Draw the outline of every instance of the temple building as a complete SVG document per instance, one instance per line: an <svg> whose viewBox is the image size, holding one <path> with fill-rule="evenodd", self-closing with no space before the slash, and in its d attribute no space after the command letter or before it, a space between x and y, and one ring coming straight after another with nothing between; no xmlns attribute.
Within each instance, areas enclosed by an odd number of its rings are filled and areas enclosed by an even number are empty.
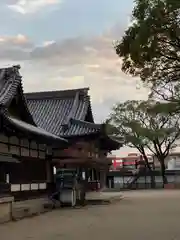
<svg viewBox="0 0 180 240"><path fill-rule="evenodd" d="M22 79L19 72L19 65L11 67L0 69L0 196L8 195L12 196L17 200L37 197L48 193L49 187L53 181L53 165L57 168L75 168L84 173L90 182L94 180L99 180L102 188L106 185L106 173L112 163L107 157L108 152L119 148L122 145L108 136L106 132L106 126L103 124L98 124L94 123L90 99L87 88L81 89L60 91L31 93L23 94Z"/></svg>
<svg viewBox="0 0 180 240"><path fill-rule="evenodd" d="M24 95L22 84L22 78L19 73L20 65L0 69L0 223L12 219L12 202L36 198L40 199L51 193L54 186L54 180L53 167L59 170L64 169L68 170L72 168L81 176L83 175L85 184L78 183L80 187L77 193L83 195L86 191L94 189L92 182L97 182L101 189L106 185L106 175L112 162L107 157L108 152L119 148L122 144L109 137L106 132L106 125L102 124L95 124L93 117L90 99L87 88L81 89L61 91L28 93ZM73 199L84 199L78 196ZM83 191L80 186L85 186Z"/></svg>
<svg viewBox="0 0 180 240"><path fill-rule="evenodd" d="M113 162L107 158L108 152L120 148L121 143L114 140L107 135L106 130L106 125L102 124L95 124L91 106L90 97L88 93L89 88L84 88L80 89L45 92L37 92L25 94L29 110L37 126L54 135L61 138L65 138L69 143L69 147L63 151L60 147L53 150L53 161L57 169L64 167L68 168L75 167L82 171L84 171L90 182L94 180L99 180L101 184L101 188L105 187L106 179L106 173Z"/></svg>
<svg viewBox="0 0 180 240"><path fill-rule="evenodd" d="M17 200L41 195L48 192L48 185L52 180L52 164L50 155L54 147L58 146L59 149L67 148L68 141L58 136L47 131L36 124L29 110L24 96L21 77L19 73L19 65L11 67L0 69L0 199L5 196L13 196Z"/></svg>

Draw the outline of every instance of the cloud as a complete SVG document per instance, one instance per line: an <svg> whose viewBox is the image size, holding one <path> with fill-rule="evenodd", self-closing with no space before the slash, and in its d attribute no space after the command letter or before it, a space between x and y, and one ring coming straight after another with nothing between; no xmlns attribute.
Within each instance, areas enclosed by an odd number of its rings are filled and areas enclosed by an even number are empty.
<svg viewBox="0 0 180 240"><path fill-rule="evenodd" d="M18 36L0 36L0 55L1 59L5 60L24 60L29 59L29 53L33 48L34 46L32 42L25 36L21 34L16 35Z"/></svg>
<svg viewBox="0 0 180 240"><path fill-rule="evenodd" d="M20 34L13 37L0 37L0 53L2 66L5 63L21 64L22 68L21 71L24 81L24 89L27 91L68 89L71 88L90 87L90 92L92 100L94 112L97 120L101 121L107 116L112 105L117 101L124 101L132 99L146 99L148 94L148 90L140 86L140 81L136 78L133 79L129 76L124 74L121 70L121 61L115 53L112 43L115 35L118 34L119 27L116 34L116 28L114 28L112 35L110 31L107 33L89 38L85 38L80 36L75 38L66 39L58 41L45 41L39 46L37 46L27 37Z"/></svg>
<svg viewBox="0 0 180 240"><path fill-rule="evenodd" d="M19 34L15 36L1 36L0 39L0 44L8 44L8 45L10 48L12 44L18 46L19 44L20 48L24 48L24 46L31 46L32 48L32 44L31 44L29 39L25 36L21 34Z"/></svg>
<svg viewBox="0 0 180 240"><path fill-rule="evenodd" d="M43 42L42 46L45 47L46 47L55 43L55 41L51 40L53 41L47 41Z"/></svg>
<svg viewBox="0 0 180 240"><path fill-rule="evenodd" d="M11 5L11 3L7 5L9 9L10 9L23 15L37 12L42 9L46 7L53 6L51 5L56 5L61 3L61 0L15 0L17 1L13 1Z"/></svg>

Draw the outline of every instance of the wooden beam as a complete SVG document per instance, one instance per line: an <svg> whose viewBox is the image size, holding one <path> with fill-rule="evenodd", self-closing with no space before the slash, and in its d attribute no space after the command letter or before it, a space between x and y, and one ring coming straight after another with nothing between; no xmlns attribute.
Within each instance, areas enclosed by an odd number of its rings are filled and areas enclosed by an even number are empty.
<svg viewBox="0 0 180 240"><path fill-rule="evenodd" d="M85 165L92 166L96 165L94 166L100 165L98 166L103 165L103 166L106 165L110 165L111 163L108 158L96 158L88 157L90 158L86 157L88 158L74 158L58 159L54 159L53 157L52 162L54 163L61 164L59 165L67 164L80 165L78 164L83 165L81 164Z"/></svg>

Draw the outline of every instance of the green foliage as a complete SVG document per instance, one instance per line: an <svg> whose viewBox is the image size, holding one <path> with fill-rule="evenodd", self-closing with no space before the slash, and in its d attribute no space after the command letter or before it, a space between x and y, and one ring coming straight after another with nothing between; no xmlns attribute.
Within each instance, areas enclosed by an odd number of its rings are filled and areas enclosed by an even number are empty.
<svg viewBox="0 0 180 240"><path fill-rule="evenodd" d="M146 101L128 101L124 103L119 103L113 108L109 118L108 123L110 127L109 130L113 135L125 138L124 139L124 144L133 147L137 148L142 154L145 153L145 149L149 150L159 158L157 159L164 159L169 153L170 149L174 148L176 140L180 137L180 129L179 125L180 121L180 116L174 113L173 109L169 103L164 103L156 102L152 100Z"/></svg>
<svg viewBox="0 0 180 240"><path fill-rule="evenodd" d="M161 164L162 173L163 179L165 173L164 158L168 155L170 150L176 146L175 142L180 136L179 122L180 118L179 114L180 108L180 19L180 0L135 0L135 5L132 14L132 20L131 24L125 32L124 36L115 46L116 53L122 60L122 71L133 76L139 76L143 82L151 86L152 94L151 92L149 101L129 101L122 104L117 104L110 116L110 123L119 130L119 135L124 136L126 144L137 148L140 152L147 148L157 156ZM161 102L151 100L159 98Z"/></svg>
<svg viewBox="0 0 180 240"><path fill-rule="evenodd" d="M117 42L116 47L115 45L116 52L123 60L122 69L124 72L129 73L134 76L140 76L141 80L152 84L153 88L162 84L162 82L166 84L179 81L180 75L180 0L135 0L135 6L132 15L132 23L125 33L121 41Z"/></svg>

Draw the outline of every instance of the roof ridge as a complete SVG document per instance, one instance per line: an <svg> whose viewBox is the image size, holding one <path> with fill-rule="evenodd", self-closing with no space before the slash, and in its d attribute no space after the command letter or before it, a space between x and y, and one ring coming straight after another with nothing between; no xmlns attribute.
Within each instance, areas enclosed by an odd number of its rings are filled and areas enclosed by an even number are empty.
<svg viewBox="0 0 180 240"><path fill-rule="evenodd" d="M79 92L76 92L76 93L73 104L69 113L64 121L61 125L65 128L65 130L68 128L71 118L74 118L75 115L78 107L79 99Z"/></svg>
<svg viewBox="0 0 180 240"><path fill-rule="evenodd" d="M49 99L62 98L74 97L78 91L81 94L86 95L88 94L89 88L79 88L77 89L67 89L63 90L47 91L33 92L25 93L25 97L29 100L34 100Z"/></svg>
<svg viewBox="0 0 180 240"><path fill-rule="evenodd" d="M72 117L70 121L75 124L79 124L93 128L97 129L101 129L103 125L104 124L99 124L86 121L80 120L73 118Z"/></svg>
<svg viewBox="0 0 180 240"><path fill-rule="evenodd" d="M92 106L91 97L88 95L87 97L89 102L89 106L87 107L90 109L88 109L87 108L87 114L88 112L88 110L89 110L90 115L91 115L92 121L94 124L94 117L92 111Z"/></svg>
<svg viewBox="0 0 180 240"><path fill-rule="evenodd" d="M5 105L9 103L14 96L17 90L17 89L21 82L21 77L19 73L20 65L16 65L18 66L14 66L5 68L1 68L0 71L0 101L1 105Z"/></svg>
<svg viewBox="0 0 180 240"><path fill-rule="evenodd" d="M37 126L37 125L34 120L32 114L31 114L27 104L27 101L24 95L24 93L22 81L21 81L19 86L20 88L20 92L22 99L24 103L24 106L26 111L31 124L35 126Z"/></svg>
<svg viewBox="0 0 180 240"><path fill-rule="evenodd" d="M8 108L12 101L14 97L18 94L20 94L20 97L22 98L23 104L23 108L24 106L26 113L27 111L27 117L30 124L36 125L30 112L28 108L26 100L24 96L22 81L22 76L21 76L19 71L20 67L20 65L16 65L9 67L0 69L0 104L8 109Z"/></svg>

